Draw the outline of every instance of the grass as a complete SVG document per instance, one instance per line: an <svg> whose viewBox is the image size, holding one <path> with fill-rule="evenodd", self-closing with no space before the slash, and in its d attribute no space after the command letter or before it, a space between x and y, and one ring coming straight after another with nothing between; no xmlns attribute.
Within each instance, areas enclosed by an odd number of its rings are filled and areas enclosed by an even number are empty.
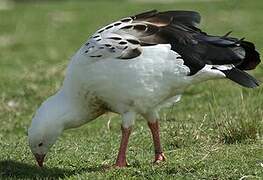
<svg viewBox="0 0 263 180"><path fill-rule="evenodd" d="M94 121L80 128L66 131L56 144L48 155L45 169L37 168L27 144L27 130L34 112L41 102L59 88L63 79L65 69L70 58L83 42L98 28L102 25L124 16L151 9L167 10L172 9L190 9L199 11L203 17L201 28L208 32L222 35L230 30L234 31L233 35L243 37L256 43L259 52L263 53L262 22L262 14L263 2L259 0L250 1L246 0L227 0L206 2L202 1L182 1L171 3L133 3L129 1L69 1L63 1L31 2L6 3L5 8L0 8L0 97L0 179L37 179L106 179L224 179L259 179L263 177L263 141L262 137L263 129L263 91L262 87L252 90L243 88L226 80L210 81L188 89L179 104L161 111L161 135L164 148L168 161L158 166L152 166L153 149L149 131L145 122L139 116L129 143L128 159L130 167L123 169L102 170L103 165L113 163L117 153L120 137L120 118L112 114L105 115ZM259 80L263 81L263 70L261 65L253 73ZM110 129L106 128L109 117L112 117Z"/></svg>

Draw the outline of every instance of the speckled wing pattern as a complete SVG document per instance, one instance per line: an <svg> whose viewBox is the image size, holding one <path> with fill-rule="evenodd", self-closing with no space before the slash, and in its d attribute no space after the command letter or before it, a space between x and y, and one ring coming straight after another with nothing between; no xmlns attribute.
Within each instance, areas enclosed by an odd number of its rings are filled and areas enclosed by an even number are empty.
<svg viewBox="0 0 263 180"><path fill-rule="evenodd" d="M97 31L82 48L85 55L97 59L113 58L122 59L131 59L140 56L144 46L149 46L159 44L171 44L171 50L174 51L182 57L184 63L190 70L189 76L195 74L207 65L232 65L243 70L249 70L255 68L260 61L259 59L259 55L256 51L253 43L240 39L229 37L230 32L223 36L218 36L208 35L195 26L200 22L201 17L200 17L199 13L191 11L173 11L159 12L155 10L125 18L111 24Z"/></svg>
<svg viewBox="0 0 263 180"><path fill-rule="evenodd" d="M125 18L111 24L99 30L88 40L84 46L84 53L89 57L98 59L111 57L115 58L124 59L131 59L136 57L140 55L142 51L142 46L147 46L159 44L169 44L168 37L164 37L162 32L163 27L167 27L174 22L185 24L190 26L194 26L200 22L200 17L198 13L190 11L175 11L159 12L154 10L148 12Z"/></svg>

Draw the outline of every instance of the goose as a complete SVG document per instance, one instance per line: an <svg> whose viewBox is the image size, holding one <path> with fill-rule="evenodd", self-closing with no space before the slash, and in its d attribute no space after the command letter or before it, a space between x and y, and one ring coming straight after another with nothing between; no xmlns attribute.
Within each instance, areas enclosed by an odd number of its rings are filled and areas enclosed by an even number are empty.
<svg viewBox="0 0 263 180"><path fill-rule="evenodd" d="M159 109L170 105L179 101L187 87L207 80L226 78L244 87L253 88L259 86L259 82L245 71L255 69L260 62L260 56L252 42L230 36L230 32L222 36L210 35L202 31L197 27L201 18L198 12L181 10L160 12L154 10L121 19L98 30L88 39L72 57L66 71L65 78L61 87L57 92L42 103L34 115L28 133L29 145L39 166L43 166L44 159L49 150L64 130L79 127L95 119L104 113L113 112L121 115L122 119L121 126L121 135L120 147L114 167L127 167L126 153L129 139L137 114L146 119L152 135L154 151L154 163L159 163L166 160L160 140Z"/></svg>

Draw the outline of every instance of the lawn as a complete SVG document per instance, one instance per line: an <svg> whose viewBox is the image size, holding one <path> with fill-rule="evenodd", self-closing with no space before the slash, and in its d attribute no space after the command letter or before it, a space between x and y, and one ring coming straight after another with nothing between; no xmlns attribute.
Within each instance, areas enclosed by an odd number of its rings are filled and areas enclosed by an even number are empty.
<svg viewBox="0 0 263 180"><path fill-rule="evenodd" d="M31 121L32 116L41 102L58 90L63 80L65 70L70 58L80 46L97 28L121 17L152 9L164 10L179 9L195 10L200 12L203 18L200 27L207 32L222 35L231 30L235 36L249 40L255 43L259 52L263 53L263 37L262 33L263 25L262 14L263 0L245 0L175 1L171 3L154 3L113 0L114 1L84 1L79 0L63 1L34 1L30 2L17 0L17 3L6 1L0 1L0 150L0 179L13 178L81 179L208 179L263 179L263 88L246 89L226 80L209 81L188 89L180 102L170 108L161 110L161 137L167 161L157 166L152 164L153 156L153 147L149 130L145 121L139 116L129 142L128 158L129 168L104 170L103 165L113 164L117 154L120 138L120 117L114 114L107 114L80 128L66 131L49 153L43 170L37 167L27 143L27 129ZM252 74L263 82L263 68L261 64ZM110 127L106 126L111 117Z"/></svg>

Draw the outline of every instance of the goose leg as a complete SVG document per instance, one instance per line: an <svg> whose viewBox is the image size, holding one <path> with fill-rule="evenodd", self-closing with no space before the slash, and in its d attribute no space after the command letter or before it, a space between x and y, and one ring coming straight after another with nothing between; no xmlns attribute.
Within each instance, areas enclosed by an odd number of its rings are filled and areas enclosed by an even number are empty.
<svg viewBox="0 0 263 180"><path fill-rule="evenodd" d="M127 150L129 137L132 129L131 127L129 128L124 128L122 125L121 129L122 131L122 135L119 151L115 165L117 167L124 167L128 165L126 159L126 152Z"/></svg>
<svg viewBox="0 0 263 180"><path fill-rule="evenodd" d="M121 129L122 131L122 136L119 151L116 162L114 165L116 167L126 167L128 164L126 160L126 153L128 145L129 137L131 133L132 129L132 125L134 124L135 116L135 114L133 113L125 113L123 116L123 120Z"/></svg>
<svg viewBox="0 0 263 180"><path fill-rule="evenodd" d="M159 123L156 119L155 121L148 121L148 125L151 131L154 145L155 154L155 158L154 163L156 163L156 164L166 160L166 157L164 155L161 144L160 139L160 135L159 131L160 133Z"/></svg>

